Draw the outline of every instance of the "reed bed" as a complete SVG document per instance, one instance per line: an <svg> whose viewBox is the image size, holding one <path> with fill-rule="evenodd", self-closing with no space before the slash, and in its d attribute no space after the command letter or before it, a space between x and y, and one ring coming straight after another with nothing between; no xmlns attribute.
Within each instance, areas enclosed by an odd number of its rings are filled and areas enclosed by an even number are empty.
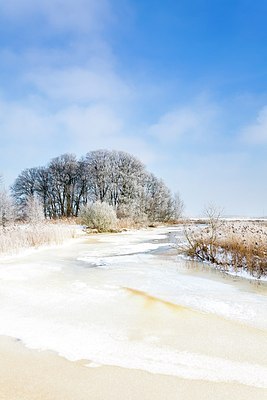
<svg viewBox="0 0 267 400"><path fill-rule="evenodd" d="M185 235L187 240L186 244L182 245L182 249L189 257L203 261L209 262L224 270L237 272L245 271L255 278L267 277L267 228L266 223L257 221L258 222L230 222L219 220L214 221L208 221L205 227L187 226L185 229Z"/></svg>
<svg viewBox="0 0 267 400"><path fill-rule="evenodd" d="M43 246L44 245L57 245L63 243L64 240L75 237L76 233L75 227L67 224L58 224L45 222L38 224L16 224L4 228L0 227L0 254L15 254L24 249Z"/></svg>

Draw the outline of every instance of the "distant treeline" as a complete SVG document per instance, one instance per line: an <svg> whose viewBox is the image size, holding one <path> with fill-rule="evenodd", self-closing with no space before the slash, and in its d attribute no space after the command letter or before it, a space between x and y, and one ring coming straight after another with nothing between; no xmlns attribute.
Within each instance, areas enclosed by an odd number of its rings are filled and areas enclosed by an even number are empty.
<svg viewBox="0 0 267 400"><path fill-rule="evenodd" d="M46 167L36 167L23 170L17 178L11 189L16 202L22 209L30 198L35 197L42 203L45 218L56 218L77 216L82 206L96 201L105 202L114 207L118 217L142 218L143 216L152 221L166 221L180 217L183 205L178 195L173 196L162 180L157 178L146 170L145 166L140 161L130 154L120 151L97 150L87 153L85 157L78 160L74 154L64 154L51 160Z"/></svg>

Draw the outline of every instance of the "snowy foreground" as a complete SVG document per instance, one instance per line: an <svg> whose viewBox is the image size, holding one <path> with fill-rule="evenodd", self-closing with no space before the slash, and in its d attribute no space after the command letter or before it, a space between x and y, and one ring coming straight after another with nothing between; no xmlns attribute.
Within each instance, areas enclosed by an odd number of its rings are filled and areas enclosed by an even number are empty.
<svg viewBox="0 0 267 400"><path fill-rule="evenodd" d="M188 379L242 384L257 388L267 389L267 288L263 282L259 287L244 280L225 275L208 267L202 267L178 257L173 244L176 236L182 235L181 228L173 227L127 232L119 234L96 235L73 241L56 249L46 249L16 258L4 259L0 264L0 334L20 339L29 349L52 350L70 360L88 360L87 367L110 365L141 370Z"/></svg>

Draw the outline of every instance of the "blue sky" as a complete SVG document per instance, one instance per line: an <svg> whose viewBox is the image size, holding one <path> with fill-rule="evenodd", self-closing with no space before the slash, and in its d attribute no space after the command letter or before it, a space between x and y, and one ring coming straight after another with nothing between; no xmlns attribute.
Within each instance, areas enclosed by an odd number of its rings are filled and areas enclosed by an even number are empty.
<svg viewBox="0 0 267 400"><path fill-rule="evenodd" d="M174 0L101 0L0 0L0 171L8 187L22 169L46 164L51 158L67 152L83 155L88 151L103 148L128 151L142 160L152 172L163 179L173 191L179 191L185 202L187 215L200 215L207 205L214 204L223 209L225 214L260 216L267 213L267 186L266 182L267 162L267 58L266 54L267 32L266 17L267 1L235 0L194 0L190 2Z"/></svg>

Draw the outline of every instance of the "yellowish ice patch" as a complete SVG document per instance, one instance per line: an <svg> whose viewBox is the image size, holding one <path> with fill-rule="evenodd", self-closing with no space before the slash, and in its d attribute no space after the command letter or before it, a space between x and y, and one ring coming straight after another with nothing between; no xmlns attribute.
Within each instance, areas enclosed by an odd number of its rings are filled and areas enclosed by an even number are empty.
<svg viewBox="0 0 267 400"><path fill-rule="evenodd" d="M160 304L172 309L172 310L179 311L193 311L187 307L179 305L163 299L157 297L140 290L124 287L122 288L132 295L137 296L141 298L145 301L145 306L149 307L155 305Z"/></svg>

